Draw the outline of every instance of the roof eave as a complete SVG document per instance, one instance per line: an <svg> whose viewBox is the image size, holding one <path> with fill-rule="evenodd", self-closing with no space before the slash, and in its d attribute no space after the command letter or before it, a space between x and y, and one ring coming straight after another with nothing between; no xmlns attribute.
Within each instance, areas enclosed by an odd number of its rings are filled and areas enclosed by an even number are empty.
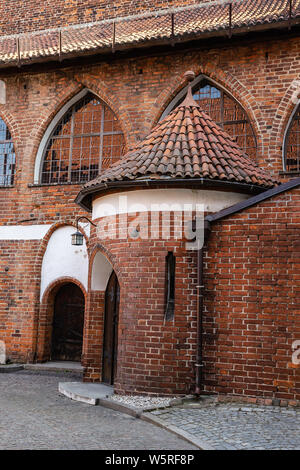
<svg viewBox="0 0 300 470"><path fill-rule="evenodd" d="M152 38L135 42L115 44L111 46L96 47L91 49L80 50L63 53L58 53L50 55L16 59L0 63L0 70L15 68L19 69L20 67L59 61L59 62L82 57L105 55L113 55L118 51L127 51L139 49L144 49L155 46L160 46L169 45L173 47L175 43L182 43L194 41L198 41L215 38L222 38L227 37L230 41L233 36L243 36L252 33L263 32L276 29L291 29L292 26L300 25L300 17L289 20L275 21L261 24L247 25L243 25L239 27L234 27L230 30L225 28L201 32L193 32L171 37Z"/></svg>
<svg viewBox="0 0 300 470"><path fill-rule="evenodd" d="M189 178L151 179L146 179L119 181L114 181L96 184L90 187L81 189L74 202L85 210L90 212L92 209L93 196L97 194L102 195L101 193L113 190L118 190L122 191L128 189L143 188L148 189L153 188L174 186L179 187L202 189L207 188L219 190L231 190L235 192L239 192L249 194L259 194L270 189L270 186L266 187L254 184L217 180L205 178ZM277 185L275 181L273 186Z"/></svg>

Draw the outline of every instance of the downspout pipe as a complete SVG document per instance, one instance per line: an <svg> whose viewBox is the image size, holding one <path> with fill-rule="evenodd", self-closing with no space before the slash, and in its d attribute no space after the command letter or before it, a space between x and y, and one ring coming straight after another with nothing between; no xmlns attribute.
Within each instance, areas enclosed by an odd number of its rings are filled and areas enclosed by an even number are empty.
<svg viewBox="0 0 300 470"><path fill-rule="evenodd" d="M203 309L204 287L203 265L205 248L207 243L210 231L210 224L206 219L204 222L204 236L203 245L197 251L197 343L196 347L195 382L195 388L194 395L199 396L201 392L203 381L203 323Z"/></svg>

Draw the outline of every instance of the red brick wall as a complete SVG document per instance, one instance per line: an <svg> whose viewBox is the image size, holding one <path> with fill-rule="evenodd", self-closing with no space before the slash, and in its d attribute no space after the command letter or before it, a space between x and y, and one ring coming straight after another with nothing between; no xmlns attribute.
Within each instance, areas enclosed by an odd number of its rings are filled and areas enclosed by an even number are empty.
<svg viewBox="0 0 300 470"><path fill-rule="evenodd" d="M163 9L203 3L208 0L197 1L193 0L113 0L59 0L54 2L53 0L37 2L36 0L2 0L0 6L0 34L13 34L52 28L67 26L73 24L79 24L113 18L139 14Z"/></svg>
<svg viewBox="0 0 300 470"><path fill-rule="evenodd" d="M187 394L193 386L196 332L196 299L195 290L196 276L195 253L186 253L184 242L173 239L172 231L170 240L128 240L116 239L101 241L93 231L90 247L94 252L100 249L109 259L118 277L120 285L120 307L118 333L118 345L117 376L115 382L115 391L122 393ZM100 380L102 363L101 348L103 333L103 305L104 293L94 291L91 295L90 308L88 313L84 352L85 380ZM164 321L165 299L166 257L169 251L173 251L176 257L176 301L174 321ZM119 221L111 221L111 230L118 229ZM138 221L145 220L147 216L145 213ZM87 366L90 357L92 362Z"/></svg>
<svg viewBox="0 0 300 470"><path fill-rule="evenodd" d="M300 286L299 282L300 268L299 226L300 220L300 189L298 188L273 198L235 215L228 217L212 226L205 263L205 307L204 330L205 372L205 391L268 399L293 400L300 398L300 367L292 363L292 342L300 338Z"/></svg>
<svg viewBox="0 0 300 470"><path fill-rule="evenodd" d="M16 145L17 155L17 165L16 186L21 189L23 197L32 199L39 190L35 189L28 190L27 185L33 182L34 162L38 146L47 127L55 115L66 102L83 87L88 87L108 103L119 119L127 145L130 149L149 132L171 100L184 87L183 72L188 69L193 69L197 75L203 73L224 87L243 105L252 123L258 144L258 160L261 166L276 174L282 170L282 147L286 125L295 106L295 94L298 88L297 81L300 74L300 56L299 43L297 39L252 44L251 46L227 47L221 50L191 51L187 53L178 53L172 49L170 55L126 60L114 60L109 63L105 62L99 66L71 68L60 72L37 73L33 74L27 73L16 76L3 77L7 85L7 105L0 105L0 115L9 125Z"/></svg>
<svg viewBox="0 0 300 470"><path fill-rule="evenodd" d="M29 361L33 360L34 341L36 329L35 319L38 310L37 297L39 286L39 279L36 278L33 261L38 251L39 242L35 241L0 241L0 339L5 342L9 359L15 361Z"/></svg>
<svg viewBox="0 0 300 470"><path fill-rule="evenodd" d="M84 332L85 332L84 337L83 352L82 363L85 369L84 380L88 382L97 382L101 381L102 373L102 361L103 345L104 323L105 299L105 292L97 291L89 291L88 304L85 317Z"/></svg>
<svg viewBox="0 0 300 470"><path fill-rule="evenodd" d="M183 71L193 69L197 75L203 73L224 87L242 104L251 119L258 142L258 161L261 166L277 175L282 168L282 147L285 128L294 106L294 98L298 85L294 82L300 75L300 46L297 37L233 46L230 42L221 49L192 50L182 53L175 48L170 48L170 54L127 59L117 58L92 66L81 66L54 71L37 70L33 73L21 69L19 74L5 75L4 71L0 73L7 86L7 104L0 106L0 115L9 126L16 145L17 170L14 188L0 188L0 224L22 225L24 220L31 219L34 224L74 223L77 215L84 214L73 201L81 185L44 186L32 186L35 160L38 147L47 127L55 115L67 101L84 87L88 87L109 104L119 118L128 148L131 148L145 136L156 122L167 105L184 86ZM23 361L32 359L34 353L39 307L39 290L41 261L45 242L1 242L0 311L0 338L4 335L9 345L9 356ZM1 2L6 14L0 16L3 33L13 32L53 26L59 20L48 12L37 16L30 2L22 2L24 10L17 19L9 15L13 2ZM177 373L187 376L180 378L180 390L186 390L192 374L185 350L178 349L176 363L184 367ZM160 272L160 262L164 257L168 247L162 245L156 259L151 256L153 263L151 274ZM62 24L86 21L90 16L81 15L79 12L67 18L60 14ZM155 355L164 348L163 354L167 355L167 346L160 346L154 330L153 342L158 344ZM160 322L158 332L167 340L168 333ZM140 264L136 277L144 275ZM121 254L125 264L126 252L123 246ZM26 8L32 12L32 20L25 13ZM186 292L182 286L182 299L188 298ZM164 364L166 377L170 366ZM128 365L124 366L124 374L128 373ZM151 377L147 383L154 388ZM142 314L150 315L146 307ZM5 266L9 267L8 276L4 270ZM59 13L59 5L56 1L55 7ZM225 275L228 268L224 260ZM181 280L186 279L184 269ZM96 367L92 373L100 374ZM153 373L157 370L153 361ZM227 390L222 382L221 390ZM217 373L218 380L223 374Z"/></svg>

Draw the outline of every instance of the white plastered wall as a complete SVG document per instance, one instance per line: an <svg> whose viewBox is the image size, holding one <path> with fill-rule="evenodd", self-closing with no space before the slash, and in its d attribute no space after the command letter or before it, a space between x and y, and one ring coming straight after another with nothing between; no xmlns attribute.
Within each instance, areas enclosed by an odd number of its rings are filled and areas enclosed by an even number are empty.
<svg viewBox="0 0 300 470"><path fill-rule="evenodd" d="M106 288L108 281L113 269L111 264L101 252L97 252L94 259L92 269L91 290L104 291Z"/></svg>
<svg viewBox="0 0 300 470"><path fill-rule="evenodd" d="M0 104L6 104L6 85L4 81L0 80Z"/></svg>
<svg viewBox="0 0 300 470"><path fill-rule="evenodd" d="M245 199L249 198L249 195L230 192L226 192L210 190L202 190L178 188L179 189L153 189L130 191L117 194L113 194L96 198L93 203L92 215L93 219L97 219L101 217L109 216L118 214L166 210L166 206L179 208L174 210L184 210L186 205L192 205L194 211L198 205L200 210L207 212L217 212L223 209L231 206Z"/></svg>

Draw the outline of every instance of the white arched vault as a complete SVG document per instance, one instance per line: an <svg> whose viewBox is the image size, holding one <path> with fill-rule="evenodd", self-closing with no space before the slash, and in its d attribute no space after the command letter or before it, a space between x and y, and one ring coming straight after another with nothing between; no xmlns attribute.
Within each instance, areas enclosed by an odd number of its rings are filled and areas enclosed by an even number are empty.
<svg viewBox="0 0 300 470"><path fill-rule="evenodd" d="M53 232L48 242L46 250L43 258L41 276L40 298L41 300L48 286L52 284L55 280L66 277L74 278L80 282L87 291L88 277L88 256L85 239L82 246L75 246L71 244L71 236L75 229L73 226L62 226Z"/></svg>
<svg viewBox="0 0 300 470"><path fill-rule="evenodd" d="M113 268L111 264L103 254L99 250L95 256L93 260L92 270L91 277L91 291L105 291L111 274L113 270Z"/></svg>

